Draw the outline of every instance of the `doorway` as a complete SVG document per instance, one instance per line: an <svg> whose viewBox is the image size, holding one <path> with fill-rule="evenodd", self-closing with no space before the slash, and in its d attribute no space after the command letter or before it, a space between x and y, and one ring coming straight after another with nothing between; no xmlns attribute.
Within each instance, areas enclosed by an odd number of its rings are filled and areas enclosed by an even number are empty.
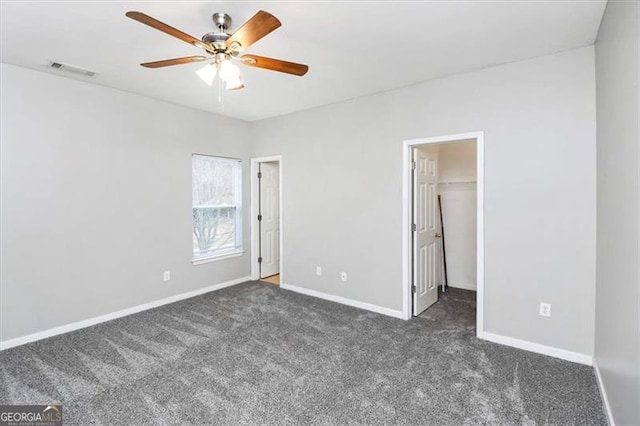
<svg viewBox="0 0 640 426"><path fill-rule="evenodd" d="M255 158L251 160L251 194L252 200L251 226L252 232L251 255L252 279L266 282L276 285L282 284L282 201L282 160L281 156Z"/></svg>
<svg viewBox="0 0 640 426"><path fill-rule="evenodd" d="M482 132L470 133L405 141L403 145L403 305L403 313L406 320L422 313L436 302L447 282L453 287L476 291L476 335L481 337L483 329L484 271L484 221L483 217L484 185L484 149ZM449 229L454 257L446 260L446 232ZM453 155L463 155L462 161L451 162ZM445 174L440 172L441 159L443 164L448 164ZM447 270L447 265L455 264L455 270ZM462 241L466 246L466 250L461 250ZM443 220L443 205L445 215Z"/></svg>

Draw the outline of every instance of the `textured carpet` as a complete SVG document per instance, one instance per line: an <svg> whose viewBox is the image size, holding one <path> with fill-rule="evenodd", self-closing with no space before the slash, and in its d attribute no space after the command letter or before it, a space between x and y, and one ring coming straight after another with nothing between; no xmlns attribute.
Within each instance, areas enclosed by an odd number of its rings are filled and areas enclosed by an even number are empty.
<svg viewBox="0 0 640 426"><path fill-rule="evenodd" d="M474 337L475 293L452 289L421 316L407 322L282 290L270 284L254 282L243 284L56 337L0 352L0 404L62 404L67 424L141 425L146 424L387 424L435 425L517 424L606 425L592 368L478 340Z"/></svg>

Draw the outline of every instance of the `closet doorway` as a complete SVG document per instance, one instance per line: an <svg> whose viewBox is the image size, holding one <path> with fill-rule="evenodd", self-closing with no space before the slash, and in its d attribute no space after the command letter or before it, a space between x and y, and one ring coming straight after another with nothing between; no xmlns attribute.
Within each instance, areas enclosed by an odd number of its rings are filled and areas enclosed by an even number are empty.
<svg viewBox="0 0 640 426"><path fill-rule="evenodd" d="M450 291L473 296L476 301L476 335L481 336L483 328L484 264L483 242L484 238L483 202L484 198L483 175L483 132L465 134L405 141L403 148L404 173L403 222L403 282L403 312L406 319L419 315L437 302L438 298Z"/></svg>

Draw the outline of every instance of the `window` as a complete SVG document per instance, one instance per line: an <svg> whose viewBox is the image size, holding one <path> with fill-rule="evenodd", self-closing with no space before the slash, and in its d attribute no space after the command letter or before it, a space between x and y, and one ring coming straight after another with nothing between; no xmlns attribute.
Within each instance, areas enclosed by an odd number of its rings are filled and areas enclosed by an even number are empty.
<svg viewBox="0 0 640 426"><path fill-rule="evenodd" d="M201 155L192 155L192 193L193 227L193 262L201 260L242 253L241 186L241 160Z"/></svg>

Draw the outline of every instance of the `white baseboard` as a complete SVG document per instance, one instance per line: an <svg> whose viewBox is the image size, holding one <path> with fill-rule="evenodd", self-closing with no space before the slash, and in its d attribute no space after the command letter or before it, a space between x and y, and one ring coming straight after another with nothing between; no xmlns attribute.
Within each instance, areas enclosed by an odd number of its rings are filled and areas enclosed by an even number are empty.
<svg viewBox="0 0 640 426"><path fill-rule="evenodd" d="M496 343L521 349L577 363L592 366L593 364L593 357L589 355L570 351L553 347L527 341L491 333L487 332L478 333L479 338Z"/></svg>
<svg viewBox="0 0 640 426"><path fill-rule="evenodd" d="M476 291L477 289L476 284L474 283L449 283L448 286L452 288L456 288L460 289Z"/></svg>
<svg viewBox="0 0 640 426"><path fill-rule="evenodd" d="M401 319L405 319L402 311L395 310L387 308L342 297L320 292L306 288L285 284L280 284L280 288L292 291L306 295L342 304L381 314Z"/></svg>
<svg viewBox="0 0 640 426"><path fill-rule="evenodd" d="M597 361L594 357L593 362L593 366L595 371L597 382L600 392L608 422L610 426L615 426L615 422L604 384Z"/></svg>
<svg viewBox="0 0 640 426"><path fill-rule="evenodd" d="M106 314L57 327L4 341L0 341L0 351L39 340L84 328L115 319L164 305L172 303L224 288L239 284L250 280L250 276L236 279L176 295Z"/></svg>

